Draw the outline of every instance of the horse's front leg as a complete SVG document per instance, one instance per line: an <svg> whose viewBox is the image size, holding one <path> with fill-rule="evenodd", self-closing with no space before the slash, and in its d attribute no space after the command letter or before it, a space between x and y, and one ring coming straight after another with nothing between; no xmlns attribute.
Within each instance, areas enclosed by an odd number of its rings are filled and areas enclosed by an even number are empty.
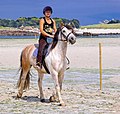
<svg viewBox="0 0 120 114"><path fill-rule="evenodd" d="M65 104L62 99L60 90L60 86L58 78L58 73L55 71L51 74L54 81L56 93L58 97L59 103L60 101L60 106L64 106Z"/></svg>
<svg viewBox="0 0 120 114"><path fill-rule="evenodd" d="M38 83L40 94L40 98L41 102L45 102L43 91L42 86L42 82L44 74L39 72L38 73Z"/></svg>
<svg viewBox="0 0 120 114"><path fill-rule="evenodd" d="M64 72L60 72L58 75L58 80L60 88L60 93L62 90L62 85L64 77ZM53 102L58 101L58 97L54 92L53 94L50 98L50 101Z"/></svg>
<svg viewBox="0 0 120 114"><path fill-rule="evenodd" d="M64 77L64 71L61 71L58 75L58 80L60 87L60 93L62 89L62 85Z"/></svg>

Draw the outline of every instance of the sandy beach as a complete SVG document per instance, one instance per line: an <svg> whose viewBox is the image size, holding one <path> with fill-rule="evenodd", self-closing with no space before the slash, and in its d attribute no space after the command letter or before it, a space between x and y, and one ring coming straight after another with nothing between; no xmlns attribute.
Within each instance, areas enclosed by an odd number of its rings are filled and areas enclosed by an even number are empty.
<svg viewBox="0 0 120 114"><path fill-rule="evenodd" d="M37 114L41 113L46 114L58 114L63 113L68 114L120 114L120 108L119 110L120 104L120 38L78 38L75 45L68 45L67 55L71 62L69 70L65 72L65 77L63 85L62 97L67 106L63 107L58 106L58 103L41 103L39 97L39 92L37 84L37 75L36 71L32 68L32 73L30 89L23 94L23 98L19 100L15 100L15 95L16 97L17 91L16 84L19 77L19 73L17 73L19 66L19 62L20 54L23 48L28 45L36 43L38 39L0 39L0 113L10 114L19 113L24 113L28 114L28 113L32 114L33 113ZM51 76L45 75L44 82L43 86L46 99L48 99L52 94L54 86ZM101 93L99 90L99 43L102 43L102 47L103 79L103 89Z"/></svg>

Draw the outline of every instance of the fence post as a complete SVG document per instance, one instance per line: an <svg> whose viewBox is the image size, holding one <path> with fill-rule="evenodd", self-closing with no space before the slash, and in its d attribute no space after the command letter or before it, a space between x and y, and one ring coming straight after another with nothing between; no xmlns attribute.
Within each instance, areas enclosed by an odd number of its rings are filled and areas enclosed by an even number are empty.
<svg viewBox="0 0 120 114"><path fill-rule="evenodd" d="M102 90L102 46L100 42L99 45L99 67L100 79L100 90Z"/></svg>

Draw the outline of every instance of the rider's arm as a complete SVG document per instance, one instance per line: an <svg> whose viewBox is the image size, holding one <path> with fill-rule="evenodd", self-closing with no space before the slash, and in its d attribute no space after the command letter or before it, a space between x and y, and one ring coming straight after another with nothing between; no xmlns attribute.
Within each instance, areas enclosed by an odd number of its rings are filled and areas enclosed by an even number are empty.
<svg viewBox="0 0 120 114"><path fill-rule="evenodd" d="M49 37L54 38L54 36L47 33L43 30L44 19L40 19L40 32L45 36Z"/></svg>
<svg viewBox="0 0 120 114"><path fill-rule="evenodd" d="M57 29L56 27L56 23L55 20L52 19L54 24L53 25L54 32L56 33Z"/></svg>

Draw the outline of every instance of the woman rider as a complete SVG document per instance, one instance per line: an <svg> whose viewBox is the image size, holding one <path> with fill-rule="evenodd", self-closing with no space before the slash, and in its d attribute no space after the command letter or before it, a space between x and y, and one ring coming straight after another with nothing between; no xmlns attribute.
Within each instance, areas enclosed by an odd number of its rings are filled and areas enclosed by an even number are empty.
<svg viewBox="0 0 120 114"><path fill-rule="evenodd" d="M55 32L54 33L57 31L56 26L56 22L52 19L50 18L53 11L51 7L50 6L46 6L43 10L44 17L40 19L40 31L41 33L39 41L39 45L37 59L36 63L37 61L36 65L42 67L42 59L43 51L45 47L48 42L47 43L48 39L52 38L50 39L54 38L54 35L51 33Z"/></svg>

